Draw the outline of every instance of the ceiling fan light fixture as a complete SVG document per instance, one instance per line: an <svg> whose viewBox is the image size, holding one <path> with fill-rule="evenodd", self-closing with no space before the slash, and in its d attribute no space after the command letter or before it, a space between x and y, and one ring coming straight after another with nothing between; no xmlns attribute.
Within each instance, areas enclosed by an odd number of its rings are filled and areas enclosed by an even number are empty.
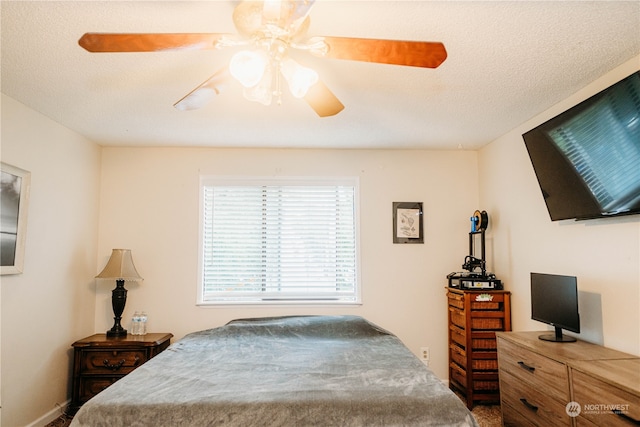
<svg viewBox="0 0 640 427"><path fill-rule="evenodd" d="M293 96L297 98L303 98L307 93L309 89L318 82L319 76L317 72L311 68L305 67L290 58L286 58L281 62L280 69L286 81Z"/></svg>
<svg viewBox="0 0 640 427"><path fill-rule="evenodd" d="M437 68L447 59L447 52L443 43L437 42L325 36L307 37L310 22L309 13L316 0L238 0L239 4L234 9L232 18L238 34L214 33L86 33L78 41L79 45L89 52L155 52L200 49L220 49L234 47L246 49L236 53L227 65L173 105L179 110L189 110L202 107L212 98L221 92L229 74L244 86L244 95L246 99L269 106L274 98L281 105L281 82L284 77L293 96L304 100L321 117L333 116L343 110L344 106L313 69L301 66L287 55L294 50L324 58L426 68Z"/></svg>
<svg viewBox="0 0 640 427"><path fill-rule="evenodd" d="M257 85L262 80L268 65L269 61L265 54L260 51L255 51L243 50L233 55L229 64L229 73L246 88L250 88Z"/></svg>
<svg viewBox="0 0 640 427"><path fill-rule="evenodd" d="M271 105L273 94L274 96L274 91L272 87L273 83L273 74L270 67L266 67L265 71L261 80L255 85L251 87L244 87L243 94L246 99L253 102L257 102L267 106Z"/></svg>

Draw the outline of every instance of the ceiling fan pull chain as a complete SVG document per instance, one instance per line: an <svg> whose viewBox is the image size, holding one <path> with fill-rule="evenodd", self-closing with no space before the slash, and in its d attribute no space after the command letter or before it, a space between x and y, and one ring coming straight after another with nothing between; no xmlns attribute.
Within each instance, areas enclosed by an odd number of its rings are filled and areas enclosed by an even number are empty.
<svg viewBox="0 0 640 427"><path fill-rule="evenodd" d="M282 75L280 69L280 62L273 64L274 68L274 73L275 85L274 94L276 98L277 105L282 105L282 98L281 81L282 81L281 77Z"/></svg>

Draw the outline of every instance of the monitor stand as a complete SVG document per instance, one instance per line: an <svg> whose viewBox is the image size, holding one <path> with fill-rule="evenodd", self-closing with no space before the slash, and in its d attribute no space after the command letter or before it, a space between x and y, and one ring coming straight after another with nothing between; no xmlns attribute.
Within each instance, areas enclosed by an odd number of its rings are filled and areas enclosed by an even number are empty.
<svg viewBox="0 0 640 427"><path fill-rule="evenodd" d="M554 342L575 342L578 340L574 337L562 334L562 328L558 327L555 327L555 334L544 334L537 337L542 340Z"/></svg>

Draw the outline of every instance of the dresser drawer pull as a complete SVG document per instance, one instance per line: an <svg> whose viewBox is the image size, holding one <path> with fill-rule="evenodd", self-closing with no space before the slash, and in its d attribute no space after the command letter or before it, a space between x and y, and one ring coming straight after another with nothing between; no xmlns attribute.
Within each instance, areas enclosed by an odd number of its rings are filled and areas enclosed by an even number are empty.
<svg viewBox="0 0 640 427"><path fill-rule="evenodd" d="M520 398L520 400L526 407L535 412L537 412L538 408L539 407L528 402L526 398Z"/></svg>
<svg viewBox="0 0 640 427"><path fill-rule="evenodd" d="M533 372L535 371L535 367L530 366L525 363L522 361L517 361L518 365L524 369L528 370L529 372Z"/></svg>
<svg viewBox="0 0 640 427"><path fill-rule="evenodd" d="M625 420L630 422L635 425L640 425L640 420L637 420L631 417L623 412L619 410L612 410L612 412L621 418Z"/></svg>
<svg viewBox="0 0 640 427"><path fill-rule="evenodd" d="M110 364L109 360L107 359L106 358L103 362L103 365L109 369L113 371L117 371L118 370L122 367L125 362L125 359L122 359L118 362L114 364Z"/></svg>

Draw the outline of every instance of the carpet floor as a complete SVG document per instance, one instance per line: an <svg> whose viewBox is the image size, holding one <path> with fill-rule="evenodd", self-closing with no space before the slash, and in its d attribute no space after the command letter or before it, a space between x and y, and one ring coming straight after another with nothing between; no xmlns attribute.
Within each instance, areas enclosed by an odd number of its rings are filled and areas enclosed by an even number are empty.
<svg viewBox="0 0 640 427"><path fill-rule="evenodd" d="M477 420L480 427L502 427L502 418L500 405L476 405L472 410L472 414Z"/></svg>

